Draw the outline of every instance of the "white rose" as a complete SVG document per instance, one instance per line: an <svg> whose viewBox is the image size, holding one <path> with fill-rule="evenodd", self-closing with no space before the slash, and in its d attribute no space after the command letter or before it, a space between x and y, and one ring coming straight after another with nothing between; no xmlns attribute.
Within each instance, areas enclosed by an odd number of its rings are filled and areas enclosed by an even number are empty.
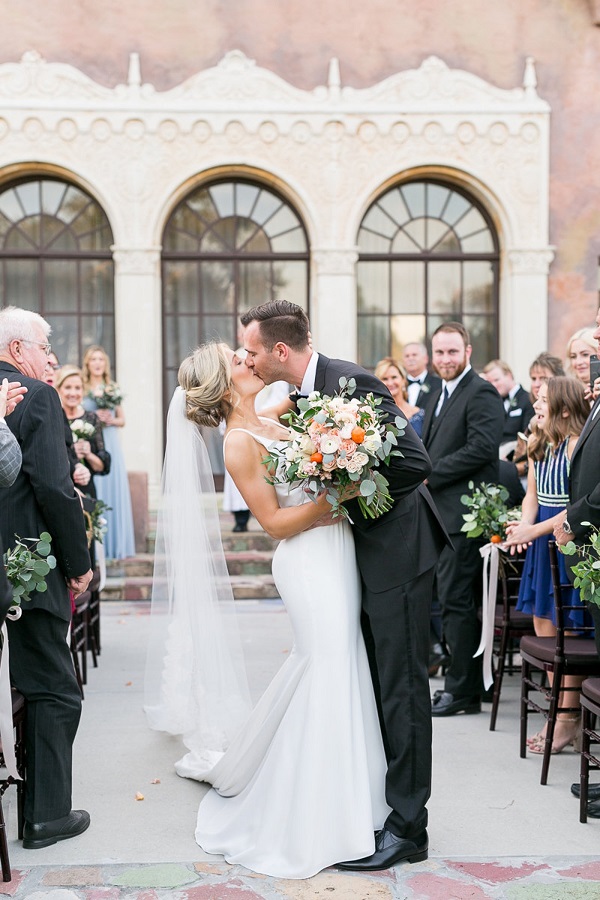
<svg viewBox="0 0 600 900"><path fill-rule="evenodd" d="M351 473L357 473L361 469L361 465L356 458L361 454L353 454L355 455L347 459L346 464L347 471Z"/></svg>
<svg viewBox="0 0 600 900"><path fill-rule="evenodd" d="M360 467L367 465L369 461L369 458L367 454L360 451L357 451L352 458L355 463Z"/></svg>
<svg viewBox="0 0 600 900"><path fill-rule="evenodd" d="M375 453L381 447L382 441L380 436L378 432L366 435L362 445L368 453Z"/></svg>

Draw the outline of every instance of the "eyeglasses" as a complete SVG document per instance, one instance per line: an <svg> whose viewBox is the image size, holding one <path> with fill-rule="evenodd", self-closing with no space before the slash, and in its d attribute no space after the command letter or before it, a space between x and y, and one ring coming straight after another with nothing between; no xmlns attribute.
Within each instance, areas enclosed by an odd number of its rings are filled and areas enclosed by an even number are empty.
<svg viewBox="0 0 600 900"><path fill-rule="evenodd" d="M46 342L42 342L25 339L20 339L22 343L26 343L35 344L43 347L46 357L50 355L52 351L52 347L50 343Z"/></svg>

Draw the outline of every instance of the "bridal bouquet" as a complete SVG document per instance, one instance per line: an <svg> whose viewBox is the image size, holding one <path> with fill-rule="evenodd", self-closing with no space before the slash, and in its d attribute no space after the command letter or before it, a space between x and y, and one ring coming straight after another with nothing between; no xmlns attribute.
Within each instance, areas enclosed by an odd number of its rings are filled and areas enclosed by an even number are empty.
<svg viewBox="0 0 600 900"><path fill-rule="evenodd" d="M369 394L363 398L351 398L357 386L353 379L340 378L340 393L332 397L314 391L306 398L299 398L296 411L282 417L288 420L292 435L285 447L274 448L265 459L270 475L268 479L271 484L291 484L299 481L304 482L306 492L313 500L325 489L334 515L349 517L343 503L351 490L358 490L357 500L363 516L374 519L391 509L393 502L388 490L388 481L377 469L381 463L389 463L390 457L404 455L397 449L397 436L404 433L407 422L397 415L393 426L378 408L382 401Z"/></svg>
<svg viewBox="0 0 600 900"><path fill-rule="evenodd" d="M124 397L118 385L114 382L99 386L94 390L89 392L89 397L94 400L99 409L107 409L113 411L122 404Z"/></svg>
<svg viewBox="0 0 600 900"><path fill-rule="evenodd" d="M75 441L82 439L88 439L94 435L96 429L92 424L81 419L75 419L70 424L71 429Z"/></svg>

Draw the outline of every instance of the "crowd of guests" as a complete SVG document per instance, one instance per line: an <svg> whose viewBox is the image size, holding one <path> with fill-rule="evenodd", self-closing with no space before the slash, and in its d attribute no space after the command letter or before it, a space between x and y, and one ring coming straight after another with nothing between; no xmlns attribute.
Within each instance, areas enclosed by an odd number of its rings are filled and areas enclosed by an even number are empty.
<svg viewBox="0 0 600 900"><path fill-rule="evenodd" d="M444 323L433 333L431 368L426 346L418 343L405 344L402 360L386 357L377 363L374 373L386 384L396 403L425 444L434 470L426 481L454 545L443 550L438 564L431 624L430 674L436 674L441 664L445 667L444 687L432 697L432 716L480 712L482 699L492 699L484 692L480 657L473 657L480 638L479 606L481 602L482 564L478 541L470 539L462 532L464 507L460 496L470 492L469 484L494 483L507 487L510 506L521 506L521 520L509 526L505 547L510 552L527 552L518 607L533 616L536 635L550 636L556 633L548 545L562 531L569 499L570 461L600 389L600 379L590 381L590 358L598 352L598 335L593 328L579 329L567 343L564 362L546 351L531 361L529 391L517 382L507 361L491 359L478 374L472 367L470 337L460 322ZM580 722L568 714L559 715L553 741L553 752L559 752L575 740ZM544 753L545 728L527 740L531 752ZM573 588L571 601L581 606L580 614L572 613L573 628L590 618ZM563 579L567 579L564 557L558 556ZM571 679L567 687L579 686Z"/></svg>

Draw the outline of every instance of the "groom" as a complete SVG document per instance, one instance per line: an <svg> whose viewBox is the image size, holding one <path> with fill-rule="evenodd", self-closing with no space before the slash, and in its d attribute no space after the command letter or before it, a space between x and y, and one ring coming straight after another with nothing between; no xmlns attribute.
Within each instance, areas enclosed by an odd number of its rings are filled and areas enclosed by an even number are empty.
<svg viewBox="0 0 600 900"><path fill-rule="evenodd" d="M375 853L363 859L339 863L342 868L368 871L384 869L401 861L416 862L427 858L428 846L426 804L431 792L431 706L428 677L430 608L435 564L448 539L429 493L422 483L431 471L430 458L410 425L397 441L403 457L392 457L389 466L381 466L395 502L393 508L377 520L364 519L355 500L347 504L352 520L363 593L363 629L378 706L387 760L386 799L392 810L382 830L377 833ZM339 378L355 378L357 398L372 393L383 400L380 408L393 420L400 413L386 388L379 380L352 362L330 359L313 351L309 343L309 322L303 310L294 304L280 299L254 308L240 317L245 330L246 365L267 384L281 379L295 384L303 396L314 390L330 395L340 391Z"/></svg>

